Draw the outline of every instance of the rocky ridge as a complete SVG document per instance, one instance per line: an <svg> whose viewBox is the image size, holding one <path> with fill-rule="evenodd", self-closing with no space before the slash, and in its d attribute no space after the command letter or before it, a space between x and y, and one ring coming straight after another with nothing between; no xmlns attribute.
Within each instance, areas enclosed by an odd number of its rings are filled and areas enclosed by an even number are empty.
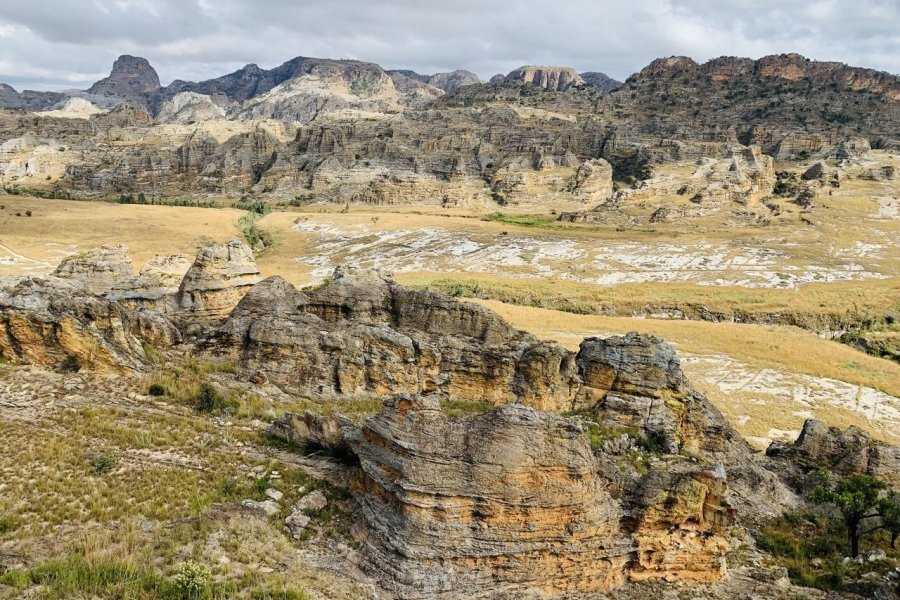
<svg viewBox="0 0 900 600"><path fill-rule="evenodd" d="M753 161L765 172L764 158L747 156L744 146L781 160L816 158L859 161L863 155L849 146L899 147L894 134L900 121L896 76L783 54L758 60L721 58L701 66L684 57L657 60L614 91L606 93L612 84L590 72L587 80L572 69L527 67L486 84L464 71L425 76L409 71L386 71L371 63L299 57L269 71L251 64L231 74L199 83L177 81L161 89L150 66L132 57L122 57L110 77L77 97L92 104L66 113L61 95L42 108L62 108L32 116L0 110L0 172L4 183L54 189L87 197L124 193L156 195L247 195L280 201L378 204L413 203L457 207L545 206L568 211L584 211L609 200L605 182L590 196L579 193L580 179L598 157L609 161L618 180L618 164L643 154L652 162L720 161L719 167L706 167L707 182L671 182L677 190L687 185L710 201L702 210L721 209L727 197L749 202L765 193L767 181L755 181ZM4 89L5 106L22 108L19 95ZM659 183L635 182L637 199ZM728 173L730 161L741 160L741 173ZM131 144L110 146L108 139L128 140ZM99 107L119 105L106 114Z"/></svg>
<svg viewBox="0 0 900 600"><path fill-rule="evenodd" d="M395 598L558 598L636 590L659 581L731 589L726 558L739 544L744 527L803 504L798 494L809 470L826 463L839 473L875 473L896 486L897 449L874 443L858 430L837 431L809 421L793 447L773 447L766 457L755 456L727 420L686 379L674 349L660 338L636 334L584 340L577 354L515 330L490 311L434 292L406 290L382 274L339 268L329 284L302 292L277 277L261 281L249 250L240 241L201 249L190 268L183 257L156 258L135 276L124 247L103 248L65 261L51 277L5 282L0 288L0 353L19 362L118 373L147 369L147 349L234 356L242 386L274 385L284 393L338 400L385 397L382 410L359 424L339 415L286 415L273 423L268 434L335 457L358 511L356 565ZM309 523L312 497L287 518L291 536L299 536ZM774 594L785 586L765 570L754 585ZM470 406L464 416L450 416L447 406ZM185 273L179 287L163 275Z"/></svg>

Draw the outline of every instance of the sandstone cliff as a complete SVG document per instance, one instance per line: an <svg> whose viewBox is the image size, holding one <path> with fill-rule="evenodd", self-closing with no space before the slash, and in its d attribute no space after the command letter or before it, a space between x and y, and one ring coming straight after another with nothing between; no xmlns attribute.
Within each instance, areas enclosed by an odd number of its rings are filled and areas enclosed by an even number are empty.
<svg viewBox="0 0 900 600"><path fill-rule="evenodd" d="M506 76L506 81L520 81L532 84L544 89L555 91L565 91L574 86L584 84L584 81L575 69L568 67L551 67L525 66L510 72Z"/></svg>

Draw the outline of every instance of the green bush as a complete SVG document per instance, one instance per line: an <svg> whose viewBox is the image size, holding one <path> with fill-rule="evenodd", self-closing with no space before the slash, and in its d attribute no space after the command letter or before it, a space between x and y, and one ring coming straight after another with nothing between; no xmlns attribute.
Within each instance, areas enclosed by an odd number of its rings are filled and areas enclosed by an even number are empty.
<svg viewBox="0 0 900 600"><path fill-rule="evenodd" d="M165 395L165 390L163 386L157 383L149 385L148 391L148 395L156 397L160 397Z"/></svg>
<svg viewBox="0 0 900 600"><path fill-rule="evenodd" d="M209 383L202 383L194 399L194 408L200 412L221 414L224 413L232 414L236 413L239 407L239 402L233 399L227 398L219 392Z"/></svg>
<svg viewBox="0 0 900 600"><path fill-rule="evenodd" d="M773 188L773 194L780 197L792 197L796 195L798 190L798 183L796 173L787 171L778 171L776 174L776 182Z"/></svg>
<svg viewBox="0 0 900 600"><path fill-rule="evenodd" d="M101 476L110 473L115 467L117 463L117 459L113 455L103 452L98 452L91 457L90 462L90 470L95 475Z"/></svg>
<svg viewBox="0 0 900 600"><path fill-rule="evenodd" d="M72 355L67 355L60 365L60 370L64 372L74 373L80 371L81 365L79 360L76 356Z"/></svg>
<svg viewBox="0 0 900 600"><path fill-rule="evenodd" d="M192 560L189 560L179 565L177 573L174 579L174 587L178 597L184 600L198 600L209 596L211 589L212 577L209 568Z"/></svg>

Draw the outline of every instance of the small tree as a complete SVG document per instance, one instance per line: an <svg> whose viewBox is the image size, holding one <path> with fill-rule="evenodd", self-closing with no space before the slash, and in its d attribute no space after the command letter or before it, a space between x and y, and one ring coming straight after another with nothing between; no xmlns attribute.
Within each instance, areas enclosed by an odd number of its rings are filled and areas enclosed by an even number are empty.
<svg viewBox="0 0 900 600"><path fill-rule="evenodd" d="M881 500L879 510L882 522L882 526L890 535L890 547L896 550L896 542L898 537L900 537L900 494L893 492Z"/></svg>
<svg viewBox="0 0 900 600"><path fill-rule="evenodd" d="M836 482L832 482L827 471L821 469L815 475L817 484L811 495L813 502L834 504L841 512L847 530L852 558L858 557L860 537L873 530L862 531L861 526L865 520L879 517L880 499L881 492L886 488L885 483L871 476L860 474L855 474Z"/></svg>

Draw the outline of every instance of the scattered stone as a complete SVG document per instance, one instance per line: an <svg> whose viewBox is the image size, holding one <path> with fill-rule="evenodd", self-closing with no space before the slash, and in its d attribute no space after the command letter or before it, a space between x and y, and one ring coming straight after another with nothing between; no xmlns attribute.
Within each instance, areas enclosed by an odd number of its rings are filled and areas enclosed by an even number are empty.
<svg viewBox="0 0 900 600"><path fill-rule="evenodd" d="M272 500L276 502L280 501L283 497L283 493L276 489L272 488L268 488L265 492L265 495Z"/></svg>
<svg viewBox="0 0 900 600"><path fill-rule="evenodd" d="M241 505L245 508L263 512L267 516L272 516L280 512L281 508L274 500L268 500L260 502L250 499L246 499L241 502Z"/></svg>
<svg viewBox="0 0 900 600"><path fill-rule="evenodd" d="M285 526L295 540L299 540L309 525L311 520L308 516L298 511L296 511L285 519Z"/></svg>
<svg viewBox="0 0 900 600"><path fill-rule="evenodd" d="M316 490L298 500L294 507L295 511L306 513L324 509L327 505L327 499L321 491Z"/></svg>

